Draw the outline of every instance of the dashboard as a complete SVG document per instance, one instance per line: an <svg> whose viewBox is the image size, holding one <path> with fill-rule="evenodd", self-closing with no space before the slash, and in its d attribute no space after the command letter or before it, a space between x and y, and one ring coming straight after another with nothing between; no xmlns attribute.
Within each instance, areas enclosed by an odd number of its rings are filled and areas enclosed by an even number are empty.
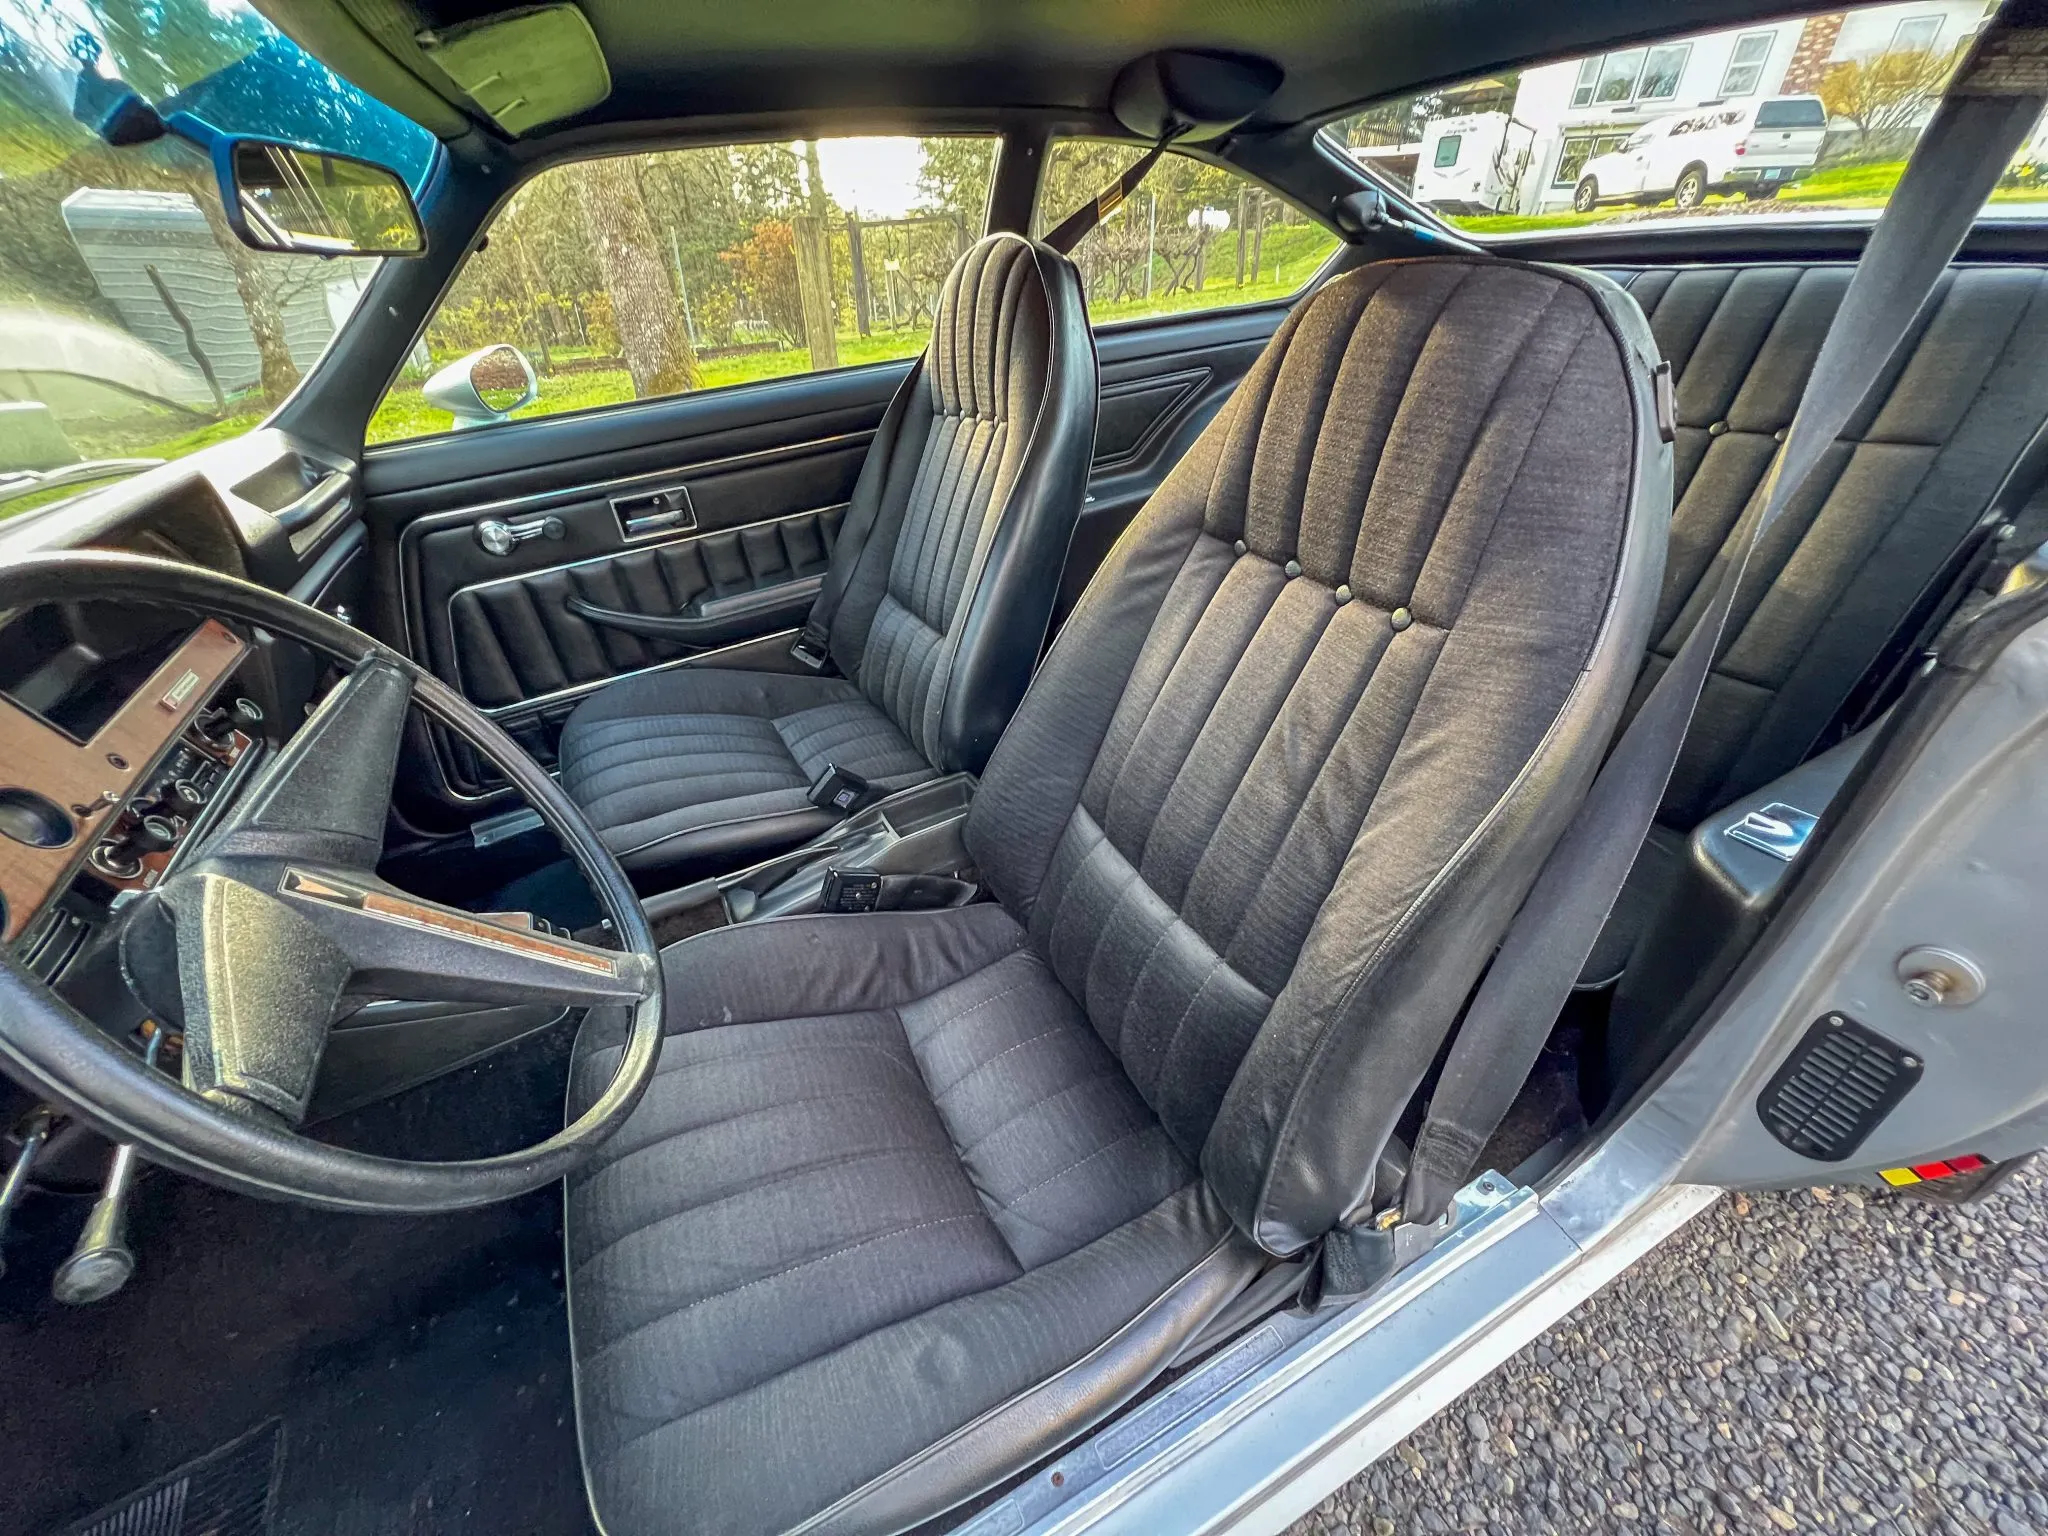
<svg viewBox="0 0 2048 1536"><path fill-rule="evenodd" d="M52 602L0 612L0 942L42 979L62 989L66 971L129 895L157 884L253 775L272 738L288 734L323 681L324 666L303 648L190 612L112 601ZM154 555L260 582L348 618L367 588L366 540L355 503L353 469L313 454L274 429L262 429L87 497L0 523L0 556L93 546Z"/></svg>

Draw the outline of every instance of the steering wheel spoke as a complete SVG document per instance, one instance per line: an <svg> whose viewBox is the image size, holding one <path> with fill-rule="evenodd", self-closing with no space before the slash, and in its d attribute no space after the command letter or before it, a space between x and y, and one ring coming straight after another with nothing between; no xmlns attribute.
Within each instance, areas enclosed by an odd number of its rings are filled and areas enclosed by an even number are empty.
<svg viewBox="0 0 2048 1536"><path fill-rule="evenodd" d="M484 1004L552 1001L571 1007L635 1002L651 992L653 965L637 954L598 948L535 929L422 900L370 878L292 863L282 869L276 886L281 900L349 960L348 992L415 1001L474 1002Z"/></svg>
<svg viewBox="0 0 2048 1536"><path fill-rule="evenodd" d="M388 810L412 689L410 677L391 663L373 657L363 662L330 692L209 837L205 852L211 857L299 858L351 869L373 869L382 850Z"/></svg>

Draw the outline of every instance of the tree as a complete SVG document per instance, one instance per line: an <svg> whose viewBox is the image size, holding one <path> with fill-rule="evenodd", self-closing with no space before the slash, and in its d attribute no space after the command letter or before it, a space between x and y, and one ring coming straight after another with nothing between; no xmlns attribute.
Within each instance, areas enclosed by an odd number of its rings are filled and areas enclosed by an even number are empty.
<svg viewBox="0 0 2048 1536"><path fill-rule="evenodd" d="M585 220L612 308L613 318L636 394L640 399L693 389L700 383L696 358L680 318L631 156L611 156L587 162L572 169Z"/></svg>
<svg viewBox="0 0 2048 1536"><path fill-rule="evenodd" d="M1844 60L1827 67L1817 91L1830 117L1849 120L1856 128L1858 158L1901 151L1909 147L1932 105L1945 86L1956 59L1954 52L1917 49L1895 50Z"/></svg>
<svg viewBox="0 0 2048 1536"><path fill-rule="evenodd" d="M793 229L786 219L765 219L756 224L745 240L721 254L735 287L746 296L785 342L794 343L804 336L803 302L798 280Z"/></svg>

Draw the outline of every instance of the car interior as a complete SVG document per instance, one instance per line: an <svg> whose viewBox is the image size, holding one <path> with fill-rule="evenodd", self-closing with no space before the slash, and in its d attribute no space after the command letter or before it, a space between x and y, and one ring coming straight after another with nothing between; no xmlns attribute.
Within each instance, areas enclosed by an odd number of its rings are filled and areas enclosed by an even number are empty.
<svg viewBox="0 0 2048 1536"><path fill-rule="evenodd" d="M1776 16L1751 0L1705 0L1656 19L1614 3L1301 6L1011 15L963 0L894 11L468 5L262 0L275 33L438 139L417 253L383 261L303 383L257 427L103 489L0 521L0 1131L0 1334L13 1383L0 1532L812 1533L948 1531L1274 1314L1317 1306L1325 1239L1389 1215L1465 1006L1615 740L1689 636L1742 544L1868 233L1867 220L1726 216L1474 235L1412 204L1321 130L1373 102L1520 64ZM2048 540L2048 223L1980 224L1802 493L1753 552L1653 828L1534 1070L1472 1165L1536 1187L1616 1126L1674 1060L1786 900L1803 839L1851 792L1898 701ZM586 161L889 132L992 140L984 225L949 237L920 352L553 413L497 411L477 373L458 381L483 424L372 442L370 425L444 300L530 185ZM1093 226L1132 237L1153 161L1233 177L1238 276L1253 193L1320 244L1286 294L1109 320ZM1062 142L1117 148L1056 179ZM255 191L238 218L291 228Z"/></svg>

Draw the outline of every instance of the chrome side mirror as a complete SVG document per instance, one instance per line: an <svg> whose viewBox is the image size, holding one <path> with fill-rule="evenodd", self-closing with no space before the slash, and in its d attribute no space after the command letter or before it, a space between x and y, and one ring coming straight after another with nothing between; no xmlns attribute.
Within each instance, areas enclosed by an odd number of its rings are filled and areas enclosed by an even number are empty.
<svg viewBox="0 0 2048 1536"><path fill-rule="evenodd" d="M530 361L518 348L502 343L479 349L441 368L427 380L421 393L428 404L452 414L457 431L500 423L538 398L538 380Z"/></svg>

